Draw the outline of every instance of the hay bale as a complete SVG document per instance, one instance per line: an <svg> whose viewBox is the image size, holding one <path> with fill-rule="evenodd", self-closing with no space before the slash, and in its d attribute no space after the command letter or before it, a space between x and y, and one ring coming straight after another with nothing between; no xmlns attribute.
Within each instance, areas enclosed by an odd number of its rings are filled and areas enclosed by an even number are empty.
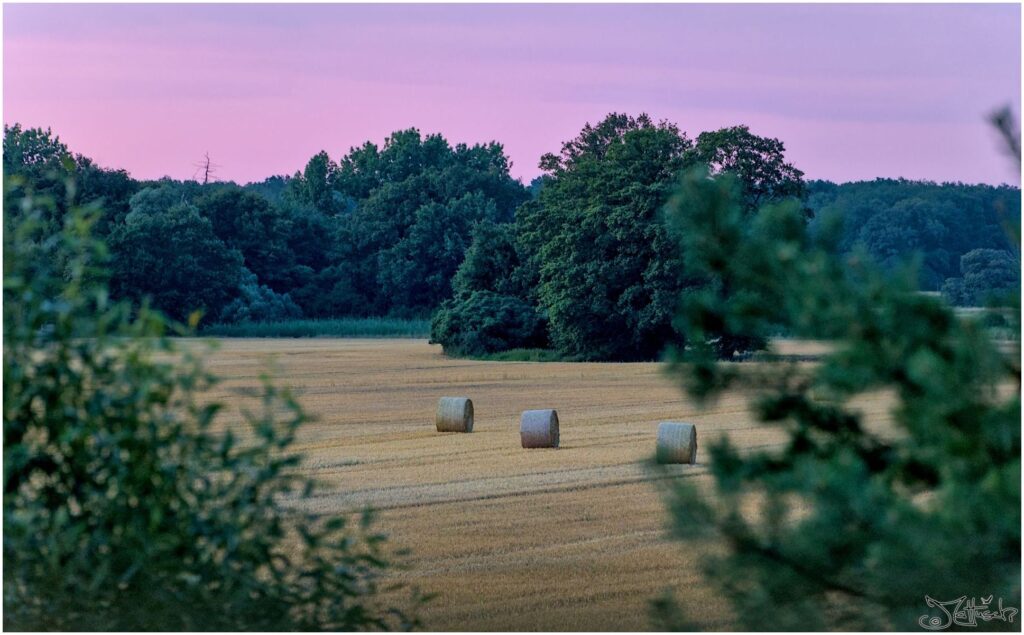
<svg viewBox="0 0 1024 635"><path fill-rule="evenodd" d="M658 424L656 456L658 463L678 463L691 464L695 462L697 450L696 428L693 424L682 422L673 422L667 421Z"/></svg>
<svg viewBox="0 0 1024 635"><path fill-rule="evenodd" d="M523 448L556 448L559 444L559 423L557 413L554 409L543 409L541 410L527 410L522 413L520 425L521 443Z"/></svg>
<svg viewBox="0 0 1024 635"><path fill-rule="evenodd" d="M472 432L474 413L472 401L468 398L462 397L441 397L438 403L436 414L436 429L440 432Z"/></svg>

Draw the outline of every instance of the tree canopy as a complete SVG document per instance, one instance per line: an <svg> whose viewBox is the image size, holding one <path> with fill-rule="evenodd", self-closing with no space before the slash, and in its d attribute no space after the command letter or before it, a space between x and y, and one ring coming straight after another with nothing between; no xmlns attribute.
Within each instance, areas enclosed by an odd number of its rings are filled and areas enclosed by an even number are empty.
<svg viewBox="0 0 1024 635"><path fill-rule="evenodd" d="M922 258L919 283L923 290L939 290L946 279L960 276L959 258L973 249L986 248L1008 251L1015 249L1008 237L1019 233L1021 205L1020 188L1005 186L947 184L888 179L838 185L817 181L809 183L809 204L818 216L837 216L842 218L843 226L837 247L846 253L860 246L886 268L891 269L915 255Z"/></svg>
<svg viewBox="0 0 1024 635"><path fill-rule="evenodd" d="M547 154L540 163L550 174L538 198L539 205L518 219L525 240L539 263L539 302L548 315L551 341L561 354L582 359L650 359L675 337L670 324L682 283L676 246L668 237L659 216L670 186L692 144L674 125L665 122L655 123L648 117L612 114L596 126L587 125L577 137L564 143L560 155Z"/></svg>
<svg viewBox="0 0 1024 635"><path fill-rule="evenodd" d="M142 190L131 199L131 211L110 236L110 246L114 257L110 287L116 297L147 298L171 317L184 321L194 310L217 316L231 299L242 280L243 254L237 250L229 248L216 234L212 223L195 206L181 200L174 188L164 187Z"/></svg>

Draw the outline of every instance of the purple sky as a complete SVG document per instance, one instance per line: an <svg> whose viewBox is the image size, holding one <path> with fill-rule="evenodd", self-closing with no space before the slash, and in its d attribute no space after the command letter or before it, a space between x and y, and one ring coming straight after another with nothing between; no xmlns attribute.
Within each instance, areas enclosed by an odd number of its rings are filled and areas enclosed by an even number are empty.
<svg viewBox="0 0 1024 635"><path fill-rule="evenodd" d="M790 159L810 177L846 181L885 176L973 182L1018 182L984 120L992 109L1009 102L1020 113L1020 5L14 5L4 6L4 122L51 127L74 149L109 167L124 167L137 177L191 177L206 150L220 166L218 177L243 182L300 169L315 152L325 148L334 159L368 139L378 143L391 131L412 126L444 134L451 142L501 141L514 162L513 174L528 179L538 174L537 159L610 111L642 112L675 122L692 137L702 131L745 122L755 133L783 139Z"/></svg>

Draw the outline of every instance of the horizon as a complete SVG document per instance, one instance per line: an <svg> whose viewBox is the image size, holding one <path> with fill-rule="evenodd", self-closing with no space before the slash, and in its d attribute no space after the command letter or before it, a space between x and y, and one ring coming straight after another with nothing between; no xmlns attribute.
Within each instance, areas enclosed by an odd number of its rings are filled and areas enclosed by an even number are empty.
<svg viewBox="0 0 1024 635"><path fill-rule="evenodd" d="M985 117L1004 105L1020 113L1020 5L680 5L5 5L4 10L4 123L51 129L74 151L140 179L190 179L205 152L219 165L219 180L244 183L293 174L322 149L335 161L367 140L379 146L392 131L413 128L443 135L451 144L501 142L512 163L511 174L527 183L540 174L539 159L612 110L672 121L693 140L701 132L742 124L785 143L787 158L811 180L868 181L878 178L1015 185L1019 183Z"/></svg>

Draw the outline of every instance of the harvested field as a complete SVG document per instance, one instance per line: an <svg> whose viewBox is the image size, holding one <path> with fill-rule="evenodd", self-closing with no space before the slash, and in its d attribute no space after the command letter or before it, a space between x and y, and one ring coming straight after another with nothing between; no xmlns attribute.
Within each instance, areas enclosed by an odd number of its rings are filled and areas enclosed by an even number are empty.
<svg viewBox="0 0 1024 635"><path fill-rule="evenodd" d="M650 630L648 601L672 587L704 629L729 628L728 605L701 582L697 550L665 539L666 514L646 462L653 456L658 421L679 420L697 423L700 450L696 465L668 465L662 475L706 481L705 449L717 437L727 433L737 445L750 448L778 443L777 435L750 422L744 394L731 394L706 413L687 400L657 364L491 362L448 359L424 340L224 340L208 366L225 380L214 391L217 399L231 404L256 387L268 361L273 360L279 381L292 387L306 409L318 418L303 429L299 446L308 455L304 468L324 481L326 489L310 504L323 515L346 515L369 505L379 510L377 527L412 552L398 578L437 596L421 613L427 628L435 630ZM522 410L556 407L560 421L561 448L527 450L520 448L519 419ZM473 399L476 420L471 434L435 432L434 418L439 396L464 395ZM873 420L885 420L886 399L879 397L862 404ZM239 423L237 412L226 412L229 426Z"/></svg>

